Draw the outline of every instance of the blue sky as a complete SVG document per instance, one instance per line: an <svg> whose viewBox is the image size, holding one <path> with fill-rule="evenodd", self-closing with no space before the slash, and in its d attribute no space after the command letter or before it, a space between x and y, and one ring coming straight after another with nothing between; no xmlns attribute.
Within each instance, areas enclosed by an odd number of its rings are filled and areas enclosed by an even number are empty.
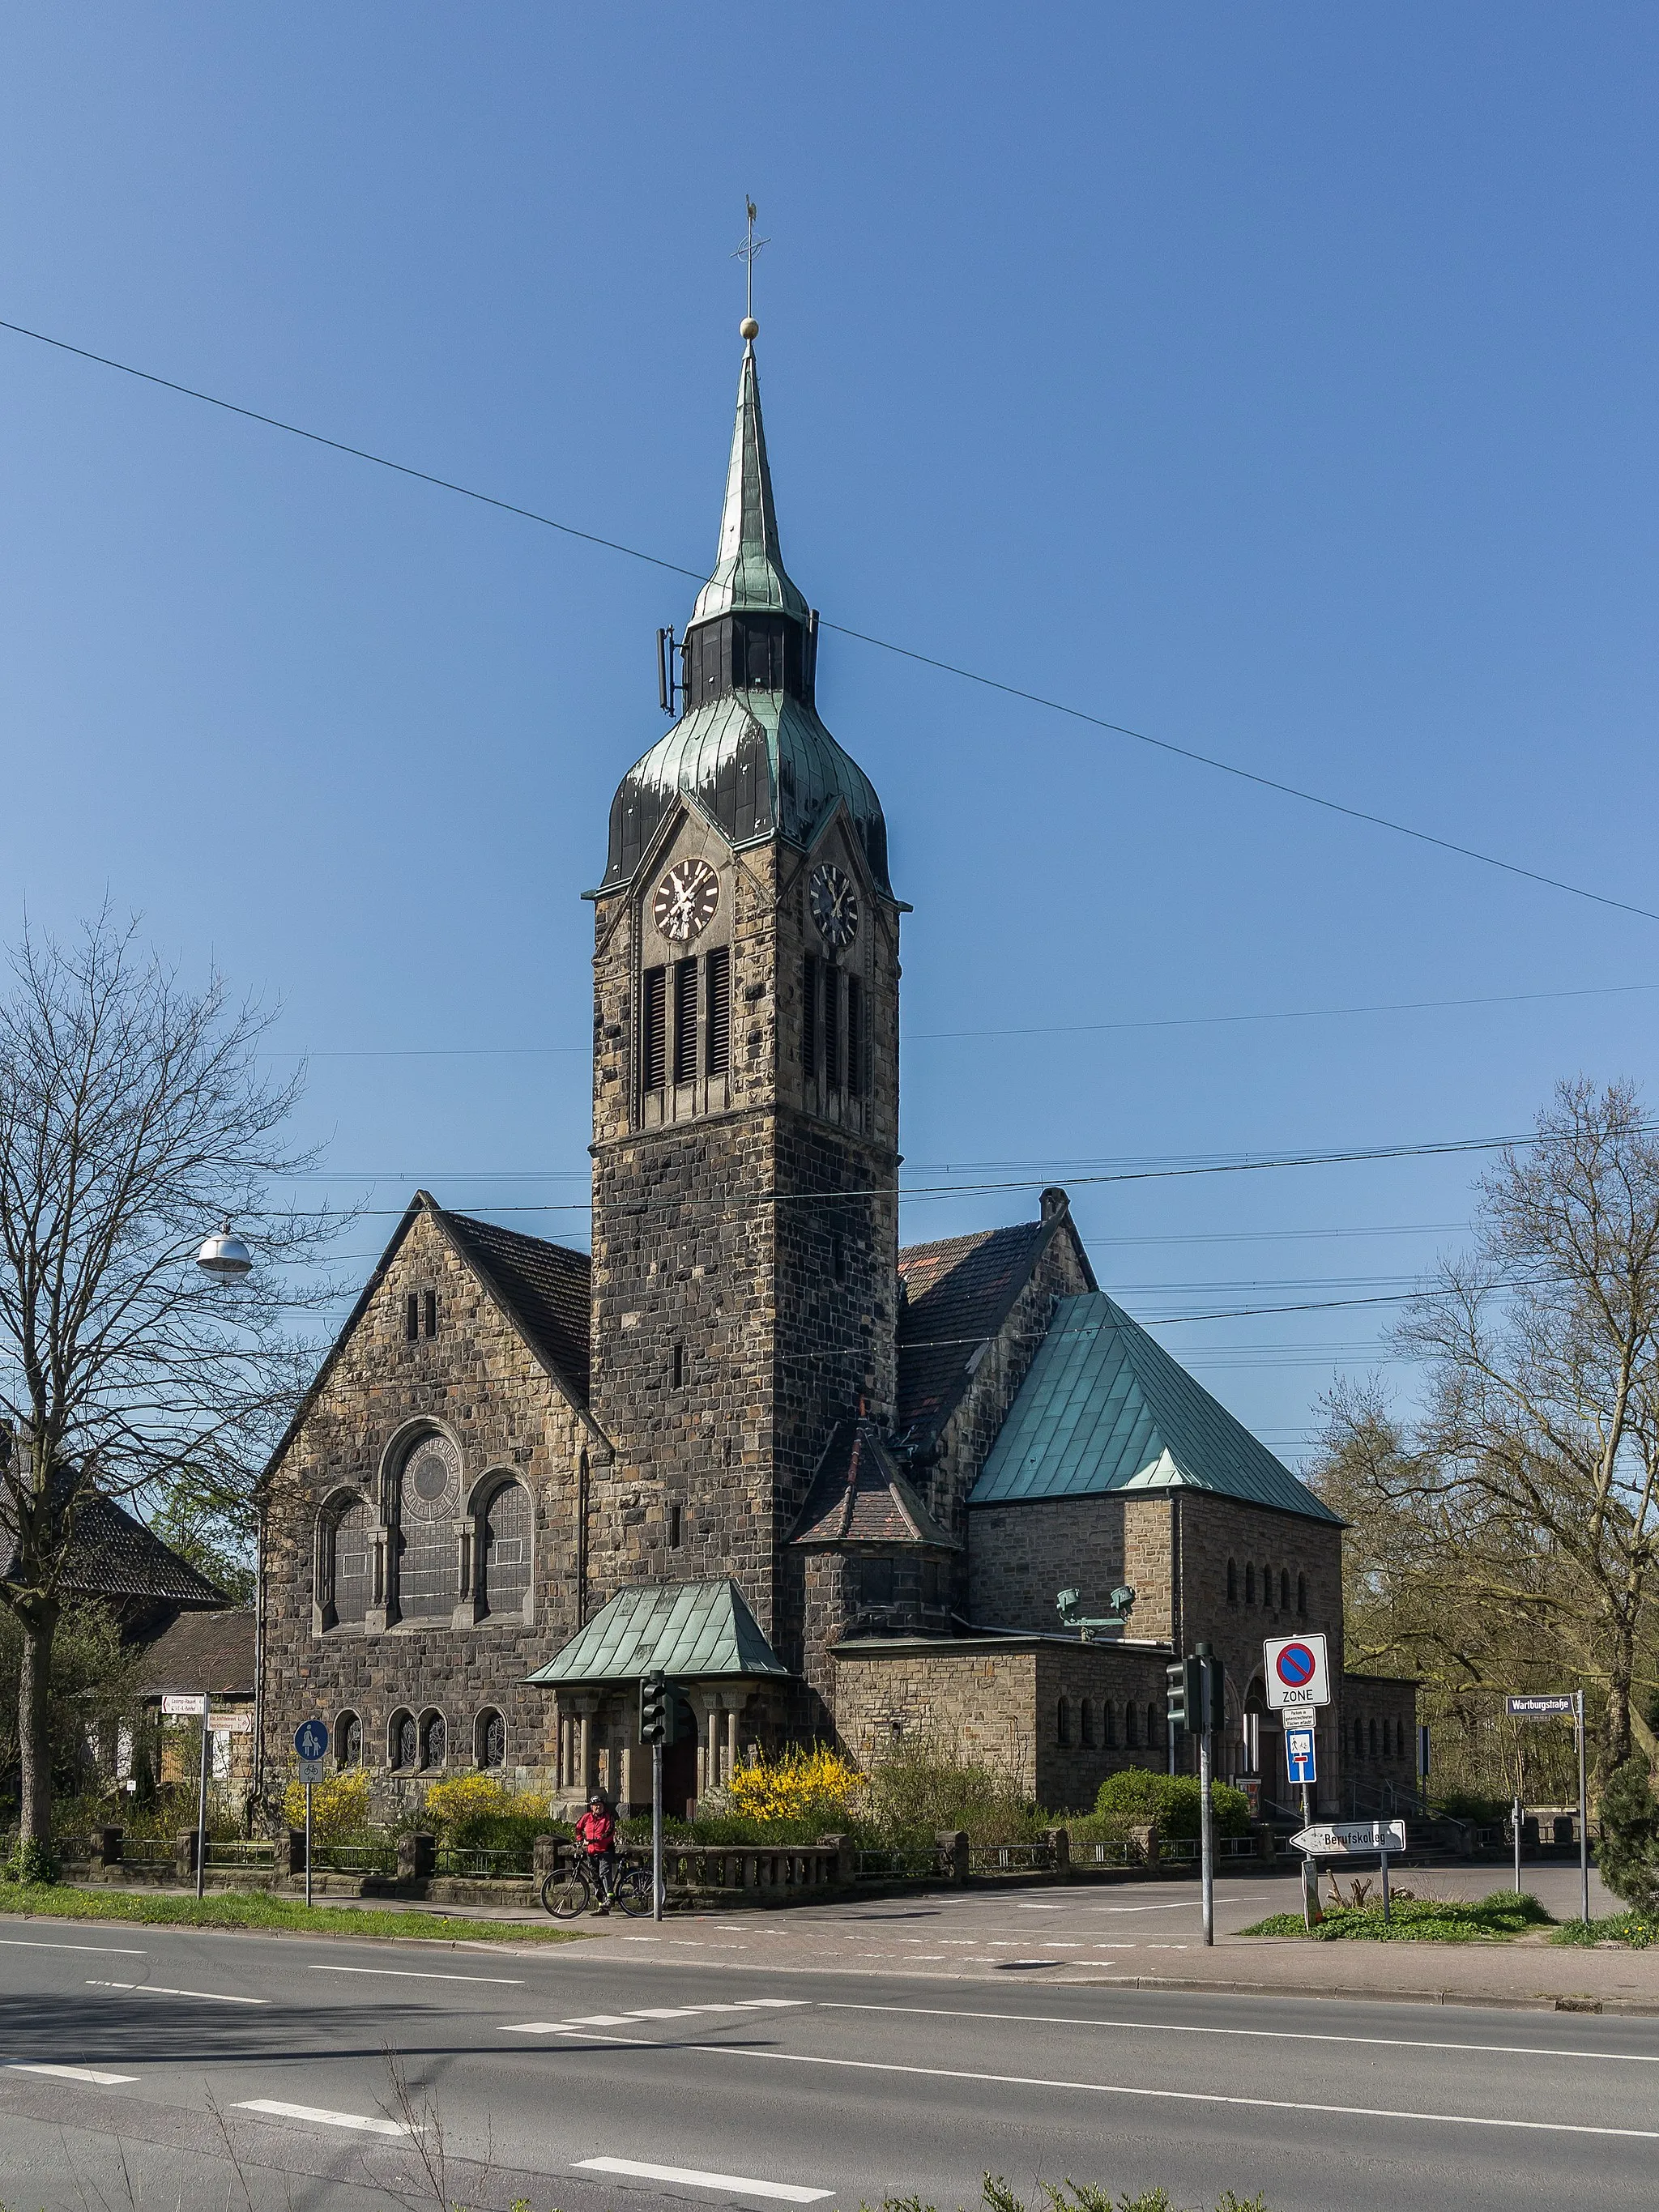
<svg viewBox="0 0 1659 2212"><path fill-rule="evenodd" d="M787 559L825 617L1654 909L1656 21L1640 8L859 9L722 12L300 5L275 14L173 5L9 10L0 25L0 315L696 568L710 565L738 363L743 194L761 204L760 358ZM313 1054L304 1131L326 1142L332 1191L395 1212L413 1185L522 1225L584 1242L590 909L614 784L659 732L653 633L690 605L689 583L0 332L0 722L7 799L0 927L70 924L108 893L173 955L283 1001L280 1043ZM1522 1130L1560 1076L1654 1078L1659 927L1418 846L836 636L821 654L821 708L883 794L907 921L903 1146L915 1180L1024 1184L907 1204L908 1240L1029 1215L1041 1181L1066 1181L1102 1280L1139 1315L1228 1314L1158 1334L1270 1442L1295 1456L1323 1389L1384 1358L1390 1297L1470 1218L1468 1158L1091 1184L1127 1163L1481 1137ZM375 1214L345 1244L367 1255L390 1223Z"/></svg>

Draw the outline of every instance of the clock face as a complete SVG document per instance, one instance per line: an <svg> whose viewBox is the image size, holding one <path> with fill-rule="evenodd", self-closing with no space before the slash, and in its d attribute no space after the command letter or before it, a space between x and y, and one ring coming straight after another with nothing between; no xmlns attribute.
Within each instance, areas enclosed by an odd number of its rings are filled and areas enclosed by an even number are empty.
<svg viewBox="0 0 1659 2212"><path fill-rule="evenodd" d="M702 932L714 917L719 900L719 878L715 869L706 860L700 859L680 861L671 867L657 888L653 905L653 918L658 930L672 941L685 943Z"/></svg>
<svg viewBox="0 0 1659 2212"><path fill-rule="evenodd" d="M857 933L860 915L856 886L850 878L832 863L823 863L814 870L809 882L809 905L812 918L820 933L831 946L842 949L851 944Z"/></svg>

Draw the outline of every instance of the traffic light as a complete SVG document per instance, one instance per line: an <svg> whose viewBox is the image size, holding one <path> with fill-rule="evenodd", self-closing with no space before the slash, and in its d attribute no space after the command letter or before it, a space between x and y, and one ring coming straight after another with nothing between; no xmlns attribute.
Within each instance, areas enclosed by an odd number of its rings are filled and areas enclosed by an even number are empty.
<svg viewBox="0 0 1659 2212"><path fill-rule="evenodd" d="M1188 1661L1177 1660L1166 1666L1167 1700L1168 1718L1170 1727L1187 1727L1189 1708L1188 1698Z"/></svg>
<svg viewBox="0 0 1659 2212"><path fill-rule="evenodd" d="M1196 1653L1166 1665L1168 1717L1171 1726L1179 1726L1196 1734L1206 1726L1212 1730L1224 1730L1226 1723L1224 1665L1220 1658L1208 1653Z"/></svg>
<svg viewBox="0 0 1659 2212"><path fill-rule="evenodd" d="M660 1670L641 1679L639 1685L639 1735L641 1743L670 1745L674 1740L677 1698L672 1686Z"/></svg>
<svg viewBox="0 0 1659 2212"><path fill-rule="evenodd" d="M1212 1731L1224 1732L1226 1725L1225 1675L1224 1663L1219 1656L1209 1656L1206 1661L1209 1680L1209 1725Z"/></svg>

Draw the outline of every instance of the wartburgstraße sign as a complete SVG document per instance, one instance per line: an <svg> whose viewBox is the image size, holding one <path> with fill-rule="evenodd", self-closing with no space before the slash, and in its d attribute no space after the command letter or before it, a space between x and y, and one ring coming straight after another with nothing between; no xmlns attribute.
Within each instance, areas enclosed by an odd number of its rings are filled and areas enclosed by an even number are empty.
<svg viewBox="0 0 1659 2212"><path fill-rule="evenodd" d="M1523 1718L1539 1718L1574 1715L1576 1709L1576 1700L1573 1693L1547 1693L1533 1695L1510 1695L1505 1698L1505 1712L1511 1717Z"/></svg>

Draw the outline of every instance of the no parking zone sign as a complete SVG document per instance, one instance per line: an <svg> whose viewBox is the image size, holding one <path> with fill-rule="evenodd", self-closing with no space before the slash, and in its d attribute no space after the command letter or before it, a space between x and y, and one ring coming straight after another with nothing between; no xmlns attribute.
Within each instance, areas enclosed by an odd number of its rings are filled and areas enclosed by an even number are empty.
<svg viewBox="0 0 1659 2212"><path fill-rule="evenodd" d="M1318 1706L1330 1703L1326 1637L1316 1632L1291 1638L1267 1639L1264 1644L1264 1674L1268 1707L1278 1711L1290 1705Z"/></svg>

